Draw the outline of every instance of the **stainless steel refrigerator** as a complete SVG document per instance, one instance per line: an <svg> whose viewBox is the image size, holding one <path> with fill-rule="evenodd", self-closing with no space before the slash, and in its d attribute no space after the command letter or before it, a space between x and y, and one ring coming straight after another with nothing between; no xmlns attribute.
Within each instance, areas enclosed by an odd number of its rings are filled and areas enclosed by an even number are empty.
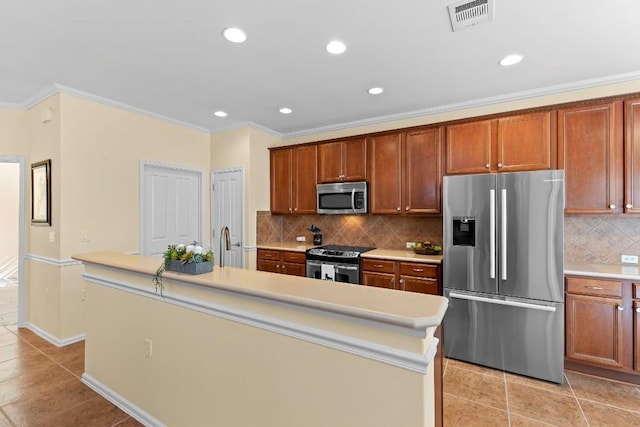
<svg viewBox="0 0 640 427"><path fill-rule="evenodd" d="M445 176L443 183L443 235L444 241L443 280L445 297L449 298L449 307L444 319L444 350L448 357L558 383L563 383L564 351L563 221L564 195L564 170L457 176Z"/></svg>

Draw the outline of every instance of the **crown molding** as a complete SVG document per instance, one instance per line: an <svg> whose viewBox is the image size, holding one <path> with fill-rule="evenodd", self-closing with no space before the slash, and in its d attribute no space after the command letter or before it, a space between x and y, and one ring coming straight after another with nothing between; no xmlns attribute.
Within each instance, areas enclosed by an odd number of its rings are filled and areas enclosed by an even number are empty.
<svg viewBox="0 0 640 427"><path fill-rule="evenodd" d="M532 98L577 90L585 89L612 84L621 83L632 80L640 79L640 71L633 72L598 78L588 79L574 82L566 83L490 97L483 98L406 112L346 122L325 126L290 132L282 134L282 138L285 139L358 127L379 124L394 121L432 115L454 111Z"/></svg>
<svg viewBox="0 0 640 427"><path fill-rule="evenodd" d="M247 128L257 130L268 134L275 137L283 138L284 134L253 122L241 122L233 124L227 126L219 127L211 130L211 133L214 134L241 129L245 129Z"/></svg>

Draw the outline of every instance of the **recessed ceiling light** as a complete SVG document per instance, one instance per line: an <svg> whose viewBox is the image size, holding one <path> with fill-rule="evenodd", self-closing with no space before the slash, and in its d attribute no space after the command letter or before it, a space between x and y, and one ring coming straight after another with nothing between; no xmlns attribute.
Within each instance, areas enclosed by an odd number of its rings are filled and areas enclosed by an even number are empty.
<svg viewBox="0 0 640 427"><path fill-rule="evenodd" d="M333 41L332 41L326 45L326 49L329 53L334 54L341 54L345 52L346 50L346 46L343 42L335 40Z"/></svg>
<svg viewBox="0 0 640 427"><path fill-rule="evenodd" d="M509 66L514 65L522 61L523 57L522 55L518 54L512 54L503 58L499 61L500 65L505 66Z"/></svg>
<svg viewBox="0 0 640 427"><path fill-rule="evenodd" d="M373 95L377 95L383 93L384 89L380 87L373 87L368 90L369 95L370 94Z"/></svg>
<svg viewBox="0 0 640 427"><path fill-rule="evenodd" d="M292 110L290 108L284 107L279 110L281 112L279 113L286 114L291 114L292 112Z"/></svg>
<svg viewBox="0 0 640 427"><path fill-rule="evenodd" d="M243 31L238 28L232 27L227 27L229 28L225 28L222 32L223 36L229 41L236 43L241 43L245 41L247 37L246 36L246 35Z"/></svg>
<svg viewBox="0 0 640 427"><path fill-rule="evenodd" d="M226 117L227 115L227 113L223 111L218 111L214 112L214 115L218 117Z"/></svg>

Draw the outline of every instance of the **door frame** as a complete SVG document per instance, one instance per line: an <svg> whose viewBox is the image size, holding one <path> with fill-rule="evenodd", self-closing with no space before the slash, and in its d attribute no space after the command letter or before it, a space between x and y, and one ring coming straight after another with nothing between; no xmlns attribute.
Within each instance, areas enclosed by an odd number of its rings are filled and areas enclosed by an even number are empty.
<svg viewBox="0 0 640 427"><path fill-rule="evenodd" d="M145 180L145 173L148 168L163 169L169 171L187 172L196 174L199 188L198 192L199 196L200 209L198 211L198 242L202 244L207 244L203 241L205 225L205 190L204 179L205 171L201 169L188 167L153 161L141 160L139 163L139 198L138 202L139 210L139 220L138 224L139 230L139 254L147 254L145 230L143 223L146 214L149 207L144 204L144 196L147 190Z"/></svg>
<svg viewBox="0 0 640 427"><path fill-rule="evenodd" d="M210 178L211 188L210 206L211 246L213 252L214 250L214 245L218 243L220 236L215 236L219 231L214 228L214 207L213 186L215 183L214 177L216 172L217 173L240 172L242 176L242 203L241 214L242 218L241 225L242 230L241 231L242 238L241 245L241 268L245 268L246 262L245 263L246 248L245 243L246 237L245 233L246 225L246 218L245 214L246 210L246 179L245 168L241 166L237 167L223 168L211 170ZM218 241L213 241L216 237Z"/></svg>
<svg viewBox="0 0 640 427"><path fill-rule="evenodd" d="M24 273L25 241L25 205L26 201L25 196L26 179L25 170L25 158L18 156L0 156L0 163L17 163L19 166L19 226L18 249L18 327L25 327L24 311L25 299Z"/></svg>

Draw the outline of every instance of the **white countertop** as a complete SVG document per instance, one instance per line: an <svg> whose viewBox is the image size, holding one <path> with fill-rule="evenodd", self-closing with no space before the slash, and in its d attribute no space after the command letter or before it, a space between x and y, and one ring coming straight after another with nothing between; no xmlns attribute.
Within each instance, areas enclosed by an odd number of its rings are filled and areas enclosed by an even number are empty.
<svg viewBox="0 0 640 427"><path fill-rule="evenodd" d="M577 263L573 262L566 262L564 271L565 275L570 275L605 278L615 279L640 281L640 271L638 265L605 264Z"/></svg>
<svg viewBox="0 0 640 427"><path fill-rule="evenodd" d="M329 287L326 282L314 279L238 268L215 266L213 272L196 275L192 275L166 271L162 277L174 280L283 302L420 330L440 325L449 301L445 297L409 292L399 292L394 290L334 282ZM95 252L75 255L71 258L87 263L146 274L154 275L163 258L134 255L116 252Z"/></svg>

